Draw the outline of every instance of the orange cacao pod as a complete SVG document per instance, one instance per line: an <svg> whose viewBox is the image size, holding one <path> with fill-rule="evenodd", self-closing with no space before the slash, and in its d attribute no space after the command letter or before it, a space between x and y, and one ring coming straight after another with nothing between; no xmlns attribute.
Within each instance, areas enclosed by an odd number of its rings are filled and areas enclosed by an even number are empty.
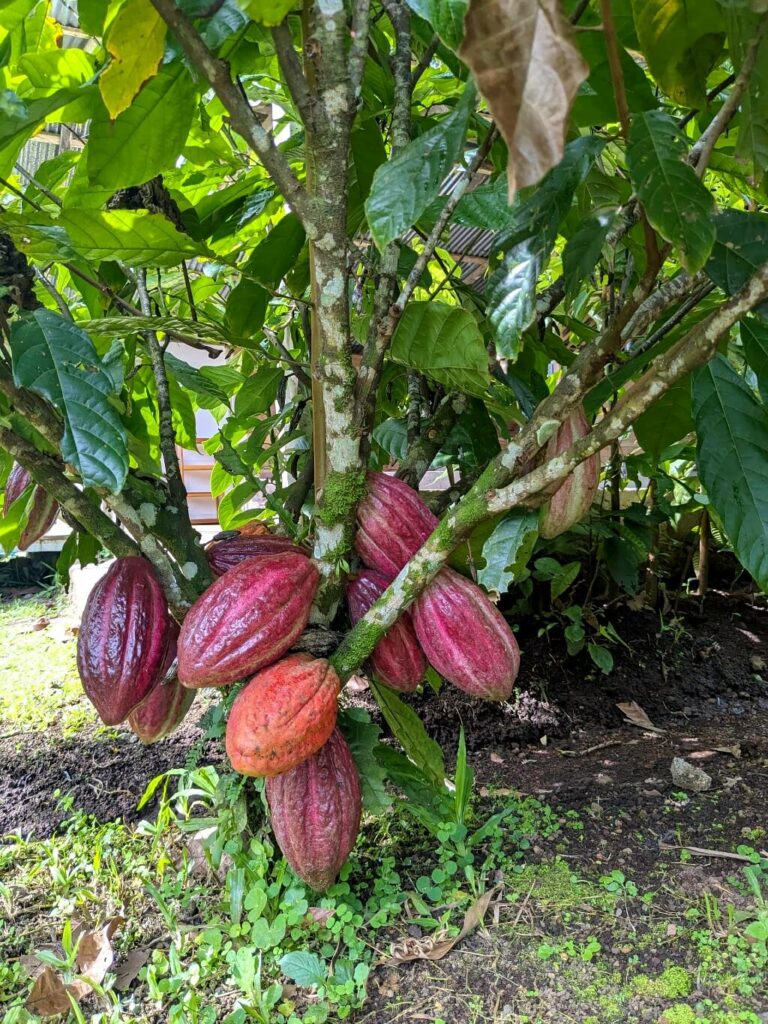
<svg viewBox="0 0 768 1024"><path fill-rule="evenodd" d="M161 584L151 564L143 557L133 556L116 560L107 573L96 583L87 600L78 636L77 663L83 688L105 724L114 725L124 720L148 696L163 672L169 641L170 617Z"/></svg>
<svg viewBox="0 0 768 1024"><path fill-rule="evenodd" d="M358 834L362 810L360 779L351 752L339 729L335 728L327 741L314 755L288 771L267 780L266 791L274 833L280 848L295 874L302 878L315 891L324 891L333 883L354 845Z"/></svg>
<svg viewBox="0 0 768 1024"><path fill-rule="evenodd" d="M413 692L424 678L427 666L425 656L419 645L409 613L404 612L383 638L379 641L370 657L372 668L381 681L396 690L403 692ZM382 574L373 570L364 570L347 585L346 594L351 621L355 623L363 616L391 582Z"/></svg>
<svg viewBox="0 0 768 1024"><path fill-rule="evenodd" d="M520 654L515 636L501 613L478 586L446 567L416 600L411 609L415 632L428 660L444 678L469 694L488 700L504 700L510 697L519 668Z"/></svg>
<svg viewBox="0 0 768 1024"><path fill-rule="evenodd" d="M394 477L370 471L367 475L368 493L358 506L355 546L360 558L367 567L377 570L390 578L394 578L435 529L438 521L413 488Z"/></svg>
<svg viewBox="0 0 768 1024"><path fill-rule="evenodd" d="M565 532L584 518L588 513L594 500L598 485L600 472L600 455L596 453L580 463L563 482L544 507L540 517L539 530L540 536L545 539L552 539ZM588 434L591 428L582 407L573 410L547 444L545 462L570 449L574 442Z"/></svg>
<svg viewBox="0 0 768 1024"><path fill-rule="evenodd" d="M234 769L242 774L261 777L276 775L290 770L316 752L326 741L335 727L340 680L328 661L305 654L293 654L257 674L238 695L232 707L226 728L226 750Z"/></svg>
<svg viewBox="0 0 768 1024"><path fill-rule="evenodd" d="M178 646L178 675L183 684L190 687L222 686L248 675L275 661L289 649L306 627L319 576L314 564L301 552L285 552L243 561L229 570L209 587L188 612L181 629Z"/></svg>

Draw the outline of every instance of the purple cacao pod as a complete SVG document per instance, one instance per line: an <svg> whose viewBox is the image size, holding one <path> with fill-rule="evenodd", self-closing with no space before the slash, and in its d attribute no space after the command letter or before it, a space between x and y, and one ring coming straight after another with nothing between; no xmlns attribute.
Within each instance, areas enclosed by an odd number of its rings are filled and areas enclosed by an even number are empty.
<svg viewBox="0 0 768 1024"><path fill-rule="evenodd" d="M368 493L358 506L355 546L360 558L367 567L377 570L389 578L394 578L435 529L439 521L427 507L414 489L396 478L382 473L371 472L367 474Z"/></svg>
<svg viewBox="0 0 768 1024"><path fill-rule="evenodd" d="M35 485L33 493L31 507L28 514L27 522L17 544L18 548L23 551L47 533L58 515L58 504L42 487ZM22 466L15 464L7 479L4 498L3 515L7 515L11 506L22 494L32 482L30 475Z"/></svg>
<svg viewBox="0 0 768 1024"><path fill-rule="evenodd" d="M127 723L143 744L152 744L164 738L174 731L186 715L196 696L196 691L183 687L175 674L167 682L163 681L177 655L177 643L179 628L175 621L170 619L169 642L158 682L142 703L128 716Z"/></svg>
<svg viewBox="0 0 768 1024"><path fill-rule="evenodd" d="M260 535L244 535L213 542L206 546L206 554L213 573L217 576L221 576L230 569L247 559L286 552L306 553L287 538L266 534Z"/></svg>
<svg viewBox="0 0 768 1024"><path fill-rule="evenodd" d="M284 552L244 561L231 569L213 583L190 609L182 626L178 644L178 677L188 687L222 686L249 675L279 659L292 645L306 627L320 575L308 557L298 552Z"/></svg>
<svg viewBox="0 0 768 1024"><path fill-rule="evenodd" d="M541 538L552 539L565 532L586 517L593 503L598 486L600 473L600 454L596 453L580 463L563 482L544 507L540 516L539 531ZM590 433L590 426L583 409L579 407L574 409L549 441L546 449L545 462L570 449L574 442Z"/></svg>
<svg viewBox="0 0 768 1024"><path fill-rule="evenodd" d="M424 678L427 666L425 656L419 645L409 613L405 611L379 642L370 657L371 664L375 673L386 685L401 692L413 692ZM350 618L353 624L359 620L388 586L391 581L375 570L364 570L347 585L346 594Z"/></svg>
<svg viewBox="0 0 768 1024"><path fill-rule="evenodd" d="M118 559L92 589L85 607L78 638L77 663L84 690L105 724L115 725L124 720L144 701L160 678L165 666L169 642L170 618L162 587L153 567L146 559L136 556Z"/></svg>
<svg viewBox="0 0 768 1024"><path fill-rule="evenodd" d="M314 890L322 892L333 883L355 844L359 829L362 807L360 782L353 755L337 727L320 750L295 768L267 780L266 793L276 840L292 870Z"/></svg>
<svg viewBox="0 0 768 1024"><path fill-rule="evenodd" d="M504 700L510 697L519 668L520 654L515 636L501 613L478 586L446 567L416 600L411 609L415 632L428 660L444 678L469 694L488 700Z"/></svg>

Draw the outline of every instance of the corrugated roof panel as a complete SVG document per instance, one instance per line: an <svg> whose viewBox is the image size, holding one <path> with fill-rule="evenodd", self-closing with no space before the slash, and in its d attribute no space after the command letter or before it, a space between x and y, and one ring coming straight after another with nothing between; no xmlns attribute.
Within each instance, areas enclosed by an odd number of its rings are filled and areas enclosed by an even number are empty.
<svg viewBox="0 0 768 1024"><path fill-rule="evenodd" d="M77 12L77 5L76 0L51 0L50 9L50 16L62 25L69 27L78 27L79 23Z"/></svg>

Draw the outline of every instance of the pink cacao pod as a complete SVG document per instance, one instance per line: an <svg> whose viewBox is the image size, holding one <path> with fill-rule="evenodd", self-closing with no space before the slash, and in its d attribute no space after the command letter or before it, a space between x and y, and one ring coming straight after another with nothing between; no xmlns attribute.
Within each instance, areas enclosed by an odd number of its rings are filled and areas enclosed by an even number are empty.
<svg viewBox="0 0 768 1024"><path fill-rule="evenodd" d="M206 554L213 573L217 576L221 576L227 571L247 559L265 555L292 552L305 553L287 538L266 534L260 535L243 535L212 542L206 548Z"/></svg>
<svg viewBox="0 0 768 1024"><path fill-rule="evenodd" d="M597 453L580 463L563 482L544 507L540 517L539 532L543 539L552 539L565 532L586 517L593 503L598 486L600 471L600 457ZM571 448L573 443L590 432L590 426L582 407L576 407L548 443L544 462L548 461Z"/></svg>
<svg viewBox="0 0 768 1024"><path fill-rule="evenodd" d="M58 515L58 503L42 488L36 485L33 490L32 503L28 515L27 522L17 544L19 550L25 550L47 533ZM7 516L11 506L23 493L32 481L28 472L21 466L17 464L11 470L6 483L3 510L3 515Z"/></svg>
<svg viewBox="0 0 768 1024"><path fill-rule="evenodd" d="M145 700L128 716L127 723L143 744L152 744L164 738L174 731L186 715L196 696L196 691L183 687L175 674L166 683L162 682L176 657L179 628L175 621L171 619L167 649L159 680Z"/></svg>
<svg viewBox="0 0 768 1024"><path fill-rule="evenodd" d="M307 759L323 746L335 728L337 713L337 697L340 690L340 679L328 661L300 653L287 657L258 673L237 696L230 713L226 730L226 750L234 769L244 775L268 777L288 771Z"/></svg>
<svg viewBox="0 0 768 1024"><path fill-rule="evenodd" d="M79 632L77 654L78 671L85 691L105 725L115 725L124 720L149 694L161 676L168 650L170 617L161 584L151 564L145 558L135 556L117 559L103 578L97 582L88 597Z"/></svg>
<svg viewBox="0 0 768 1024"><path fill-rule="evenodd" d="M358 506L357 517L356 550L365 565L382 573L389 578L394 578L435 529L438 521L413 488L394 477L370 471L367 475L368 493Z"/></svg>
<svg viewBox="0 0 768 1024"><path fill-rule="evenodd" d="M409 612L404 612L383 638L377 644L370 658L371 664L377 676L387 685L401 692L413 692L423 679L427 668L426 659L418 643ZM361 572L345 589L350 617L353 624L359 620L388 586L391 581L381 573L369 569Z"/></svg>
<svg viewBox="0 0 768 1024"><path fill-rule="evenodd" d="M411 609L415 632L428 660L444 678L469 694L488 700L505 700L510 697L519 668L520 654L515 636L501 613L478 586L446 567L416 600Z"/></svg>
<svg viewBox="0 0 768 1024"><path fill-rule="evenodd" d="M290 770L267 780L266 794L271 813L272 826L279 846L295 874L302 878L314 891L323 892L333 883L355 844L359 829L362 809L360 780L351 752L339 730L335 728L327 742L314 755Z"/></svg>
<svg viewBox="0 0 768 1024"><path fill-rule="evenodd" d="M190 609L182 626L178 644L178 677L188 687L221 686L231 683L275 661L289 649L306 627L319 578L317 568L303 553L284 552L244 561L229 570L209 587Z"/></svg>

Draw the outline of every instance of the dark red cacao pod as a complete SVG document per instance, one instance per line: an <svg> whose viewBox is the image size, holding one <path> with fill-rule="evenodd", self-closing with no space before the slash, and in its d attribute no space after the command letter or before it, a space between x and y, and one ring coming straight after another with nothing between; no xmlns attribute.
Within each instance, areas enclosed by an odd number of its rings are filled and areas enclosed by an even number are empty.
<svg viewBox="0 0 768 1024"><path fill-rule="evenodd" d="M323 892L333 883L355 844L359 829L362 809L360 780L351 752L337 727L321 749L293 769L267 780L266 794L271 813L272 826L278 845L295 874L302 878L314 891Z"/></svg>
<svg viewBox="0 0 768 1024"><path fill-rule="evenodd" d="M138 556L118 559L92 589L83 614L78 640L77 663L84 690L105 724L115 725L124 720L148 696L163 672L169 644L170 617L161 584L151 564L143 558Z"/></svg>
<svg viewBox="0 0 768 1024"><path fill-rule="evenodd" d="M206 554L213 573L217 576L221 576L230 569L248 559L269 554L276 554L290 552L306 553L294 545L290 539L267 534L260 535L242 535L210 543L206 548Z"/></svg>
<svg viewBox="0 0 768 1024"><path fill-rule="evenodd" d="M593 503L598 486L600 473L600 457L597 453L580 463L564 481L545 506L540 517L539 532L542 538L551 539L566 531L586 517ZM572 411L548 443L545 455L545 462L570 449L575 441L587 435L591 429L583 409L579 407Z"/></svg>
<svg viewBox="0 0 768 1024"><path fill-rule="evenodd" d="M58 515L58 504L41 486L34 486L32 501L26 524L17 545L22 552L46 534ZM30 475L22 466L15 464L11 471L6 482L3 510L3 516L7 515L11 506L23 493L32 482Z"/></svg>
<svg viewBox="0 0 768 1024"><path fill-rule="evenodd" d="M152 744L164 738L174 731L189 711L197 692L183 687L175 674L167 682L163 682L177 655L177 643L179 628L175 621L170 619L169 640L159 681L141 704L128 716L127 723L143 744Z"/></svg>
<svg viewBox="0 0 768 1024"><path fill-rule="evenodd" d="M401 692L413 692L424 678L427 666L426 659L419 645L409 613L404 612L383 638L377 644L370 658L374 672L385 684ZM363 571L347 585L346 594L350 618L353 624L359 620L388 586L391 581L381 573L369 569Z"/></svg>
<svg viewBox="0 0 768 1024"><path fill-rule="evenodd" d="M504 700L510 697L519 668L520 654L515 636L501 613L480 588L449 568L445 568L416 600L411 610L415 632L428 660L444 678L469 694L488 700Z"/></svg>
<svg viewBox="0 0 768 1024"><path fill-rule="evenodd" d="M356 549L363 563L393 579L436 528L438 520L427 507L414 489L396 478L382 473L370 472L367 476L368 493L358 506L357 517Z"/></svg>
<svg viewBox="0 0 768 1024"><path fill-rule="evenodd" d="M286 552L243 561L216 580L192 606L183 622L178 644L178 677L188 687L221 686L231 683L274 662L289 649L306 627L319 578L318 570L305 555L297 552Z"/></svg>
<svg viewBox="0 0 768 1024"><path fill-rule="evenodd" d="M226 750L234 769L242 774L261 777L272 776L288 771L314 754L325 743L335 727L337 714L337 698L340 688L339 677L328 661L300 653L289 656L258 673L238 695L232 707L226 728Z"/></svg>

